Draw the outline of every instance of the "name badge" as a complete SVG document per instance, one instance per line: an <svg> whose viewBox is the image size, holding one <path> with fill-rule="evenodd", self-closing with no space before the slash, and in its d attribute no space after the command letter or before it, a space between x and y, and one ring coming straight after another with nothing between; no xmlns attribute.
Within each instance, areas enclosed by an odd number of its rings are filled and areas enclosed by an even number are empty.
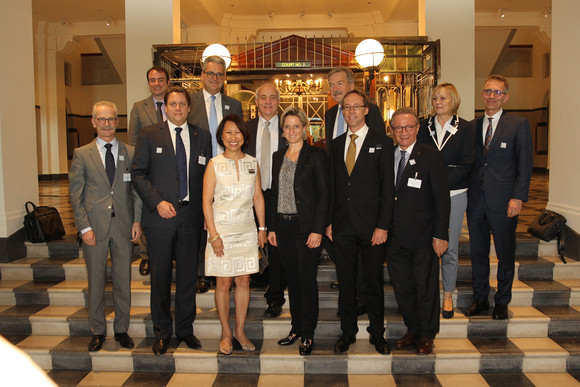
<svg viewBox="0 0 580 387"><path fill-rule="evenodd" d="M130 182L131 180L131 174L129 173L123 173L123 181L126 182Z"/></svg>
<svg viewBox="0 0 580 387"><path fill-rule="evenodd" d="M505 142L501 142L500 147L505 149L506 147L507 149L507 143Z"/></svg>
<svg viewBox="0 0 580 387"><path fill-rule="evenodd" d="M380 144L378 144L374 147L378 150L377 151L382 149L382 145Z"/></svg>
<svg viewBox="0 0 580 387"><path fill-rule="evenodd" d="M255 169L251 168L249 168L248 171L249 174L255 174Z"/></svg>
<svg viewBox="0 0 580 387"><path fill-rule="evenodd" d="M408 181L408 186L411 187L415 188L420 189L421 187L422 180L414 178L409 178Z"/></svg>
<svg viewBox="0 0 580 387"><path fill-rule="evenodd" d="M455 127L450 127L452 128L448 128L447 131L451 133L451 135L453 135L457 133L458 129Z"/></svg>
<svg viewBox="0 0 580 387"><path fill-rule="evenodd" d="M369 149L369 153L374 153L375 152L375 148L374 147L370 147Z"/></svg>
<svg viewBox="0 0 580 387"><path fill-rule="evenodd" d="M124 161L124 156L123 155L119 155L118 158L120 161Z"/></svg>
<svg viewBox="0 0 580 387"><path fill-rule="evenodd" d="M224 108L226 110L230 110L230 106L229 105L225 105Z"/></svg>
<svg viewBox="0 0 580 387"><path fill-rule="evenodd" d="M416 163L414 159L410 159L409 162L410 165L415 165Z"/></svg>
<svg viewBox="0 0 580 387"><path fill-rule="evenodd" d="M199 156L198 159L198 163L201 165L206 165L206 157L204 156Z"/></svg>
<svg viewBox="0 0 580 387"><path fill-rule="evenodd" d="M162 147L157 147L156 149L156 153L161 154L162 152Z"/></svg>

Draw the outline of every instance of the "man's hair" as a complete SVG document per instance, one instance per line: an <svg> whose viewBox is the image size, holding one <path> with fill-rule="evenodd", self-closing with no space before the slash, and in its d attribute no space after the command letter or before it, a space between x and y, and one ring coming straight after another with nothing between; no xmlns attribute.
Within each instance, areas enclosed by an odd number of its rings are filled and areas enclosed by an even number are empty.
<svg viewBox="0 0 580 387"><path fill-rule="evenodd" d="M168 90L165 96L164 97L164 103L166 107L167 105L168 98L171 93L179 93L184 94L187 101L188 106L192 105L191 104L191 98L189 92L184 88L180 86L173 86L168 89Z"/></svg>
<svg viewBox="0 0 580 387"><path fill-rule="evenodd" d="M451 111L453 114L457 114L461 101L459 94L456 88L453 84L449 83L441 83L434 88L432 94L433 95L440 89L446 90L449 94L451 99ZM432 106L431 113L432 115L436 115L434 106Z"/></svg>
<svg viewBox="0 0 580 387"><path fill-rule="evenodd" d="M295 116L299 118L302 124L305 128L308 124L308 119L304 111L301 109L297 107L293 106L289 106L283 113L280 120L282 128L284 125L285 119L290 116Z"/></svg>
<svg viewBox="0 0 580 387"><path fill-rule="evenodd" d="M214 63L219 64L223 66L224 72L227 70L225 60L220 57L216 55L212 55L212 56L205 57L207 58L203 61L202 71L203 70L204 72L208 63Z"/></svg>
<svg viewBox="0 0 580 387"><path fill-rule="evenodd" d="M496 74L493 74L489 75L484 83L484 86L488 81L493 80L498 81L503 83L504 84L504 88L506 93L509 93L509 82L507 78L501 75Z"/></svg>
<svg viewBox="0 0 580 387"><path fill-rule="evenodd" d="M161 72L165 74L166 78L166 80L168 83L170 79L169 72L165 68L158 66L153 66L146 72L147 81L149 81L149 74L153 71Z"/></svg>
<svg viewBox="0 0 580 387"><path fill-rule="evenodd" d="M392 128L391 124L396 117L400 115L406 114L410 114L411 115L415 118L416 124L418 123L418 118L416 113L414 109L410 107L401 107L396 110L391 117L389 126Z"/></svg>
<svg viewBox="0 0 580 387"><path fill-rule="evenodd" d="M279 89L274 86L273 84L269 83L265 83L256 89L256 99L257 99L259 95L262 88L267 85L272 85L276 91L278 101L279 99L280 101L280 93Z"/></svg>
<svg viewBox="0 0 580 387"><path fill-rule="evenodd" d="M216 134L216 138L217 142L221 147L225 149L225 145L224 145L222 137L226 122L231 122L236 125L240 132L242 133L244 141L241 148L244 149L248 145L249 139L249 132L245 123L242 118L235 114L230 114L223 118L217 129Z"/></svg>
<svg viewBox="0 0 580 387"><path fill-rule="evenodd" d="M334 67L327 75L327 81L330 77L330 76L338 73L343 72L345 73L348 81L351 84L355 82L355 77L353 72L351 69L343 67Z"/></svg>
<svg viewBox="0 0 580 387"><path fill-rule="evenodd" d="M344 104L346 99L349 95L354 94L361 96L363 99L363 105L364 107L368 107L369 105L369 101L367 95L355 89L346 93L343 99L341 106L344 108Z"/></svg>
<svg viewBox="0 0 580 387"><path fill-rule="evenodd" d="M108 101L103 100L98 102L94 103L92 111L92 118L95 119L97 118L97 108L101 106L105 106L109 107L113 109L115 113L115 117L117 117L118 112L117 111L117 107L115 103Z"/></svg>

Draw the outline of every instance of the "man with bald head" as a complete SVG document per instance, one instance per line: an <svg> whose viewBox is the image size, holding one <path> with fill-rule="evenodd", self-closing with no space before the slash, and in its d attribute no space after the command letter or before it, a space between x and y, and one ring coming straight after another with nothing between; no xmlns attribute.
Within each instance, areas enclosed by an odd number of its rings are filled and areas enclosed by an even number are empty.
<svg viewBox="0 0 580 387"><path fill-rule="evenodd" d="M246 153L257 158L259 163L261 174L262 189L266 205L266 211L269 212L271 181L271 166L272 154L278 150L285 148L286 142L282 135L281 123L278 114L278 107L280 99L279 91L272 83L265 83L256 90L256 103L259 115L247 123L250 136ZM269 261L268 276L269 287L265 295L268 306L265 313L266 317L276 317L281 314L282 306L285 302L284 293L286 286L286 281L276 246L268 245L268 257ZM266 219L270 219L267 213Z"/></svg>

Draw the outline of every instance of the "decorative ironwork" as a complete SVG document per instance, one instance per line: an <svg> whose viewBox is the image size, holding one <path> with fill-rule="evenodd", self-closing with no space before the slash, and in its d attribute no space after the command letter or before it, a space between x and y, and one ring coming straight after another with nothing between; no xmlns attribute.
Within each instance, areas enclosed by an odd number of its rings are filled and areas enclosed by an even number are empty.
<svg viewBox="0 0 580 387"><path fill-rule="evenodd" d="M300 79L294 80L280 80L276 79L276 86L282 94L294 94L299 96L305 94L320 94L322 90L322 79L308 79L304 81Z"/></svg>

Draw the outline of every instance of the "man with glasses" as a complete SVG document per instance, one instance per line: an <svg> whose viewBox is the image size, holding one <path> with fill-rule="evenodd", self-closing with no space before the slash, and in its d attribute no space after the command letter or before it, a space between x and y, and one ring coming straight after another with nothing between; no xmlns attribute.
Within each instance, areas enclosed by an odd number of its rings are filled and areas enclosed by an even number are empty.
<svg viewBox="0 0 580 387"><path fill-rule="evenodd" d="M385 339L383 274L384 244L387 239L387 232L391 225L394 199L393 174L393 143L385 134L372 130L365 124L365 117L368 112L368 101L365 94L353 89L344 96L342 107L348 127L347 131L332 141L329 148L330 160L330 196L329 225L325 233L334 245L334 254L339 285L339 312L342 334L334 346L335 353L345 353L352 343L356 342L357 326L357 296L356 292L357 258L360 250L366 287L367 311L370 325L367 329L370 335L370 343L374 345L377 352L383 354L390 353L390 348Z"/></svg>
<svg viewBox="0 0 580 387"><path fill-rule="evenodd" d="M85 146L75 149L69 173L69 194L76 225L82 237L82 249L87 268L89 288L88 293L89 326L93 336L88 347L91 352L100 350L105 340L106 331L105 304L104 298L107 267L107 257L110 250L111 257L111 272L114 290L113 299L115 308L114 337L122 347L133 348L134 342L128 334L131 300L130 276L132 249L132 242L137 241L141 234L141 201L132 186L130 170L134 152L133 147L125 144L116 139L115 132L118 124L117 109L114 103L106 101L94 103L91 122L97 133L97 138Z"/></svg>
<svg viewBox="0 0 580 387"><path fill-rule="evenodd" d="M224 117L230 114L235 114L243 118L241 102L231 97L225 95L221 92L226 78L226 65L224 60L218 56L209 56L204 60L201 78L203 85L203 89L195 93L191 94L191 108L187 121L210 133L212 144L212 155L216 156L224 152L222 147L217 143L216 134L217 128ZM198 272L199 278L197 289L198 293L203 293L207 292L211 284L211 280L205 277L205 251L207 234L204 230L201 240L198 263Z"/></svg>
<svg viewBox="0 0 580 387"><path fill-rule="evenodd" d="M476 316L489 309L488 297L490 292L489 273L490 234L492 233L498 260L497 275L497 290L494 297L495 305L492 315L493 319L504 320L508 318L508 305L510 301L515 268L516 227L523 202L527 201L533 165L533 149L531 132L528 119L504 112L502 108L509 99L509 84L507 79L500 75L490 75L484 84L482 95L485 111L484 116L478 118L473 121L475 133L475 160L468 190L467 216L470 241L470 248L474 301L465 316Z"/></svg>
<svg viewBox="0 0 580 387"><path fill-rule="evenodd" d="M387 245L387 265L398 305L408 332L394 345L398 349L415 349L417 354L426 355L433 351L433 340L439 331L439 257L447 250L450 203L446 164L440 152L433 148L417 141L419 125L415 111L411 108L405 107L397 110L391 118L390 125L398 144L394 152L395 157L394 164L395 201L393 222Z"/></svg>

